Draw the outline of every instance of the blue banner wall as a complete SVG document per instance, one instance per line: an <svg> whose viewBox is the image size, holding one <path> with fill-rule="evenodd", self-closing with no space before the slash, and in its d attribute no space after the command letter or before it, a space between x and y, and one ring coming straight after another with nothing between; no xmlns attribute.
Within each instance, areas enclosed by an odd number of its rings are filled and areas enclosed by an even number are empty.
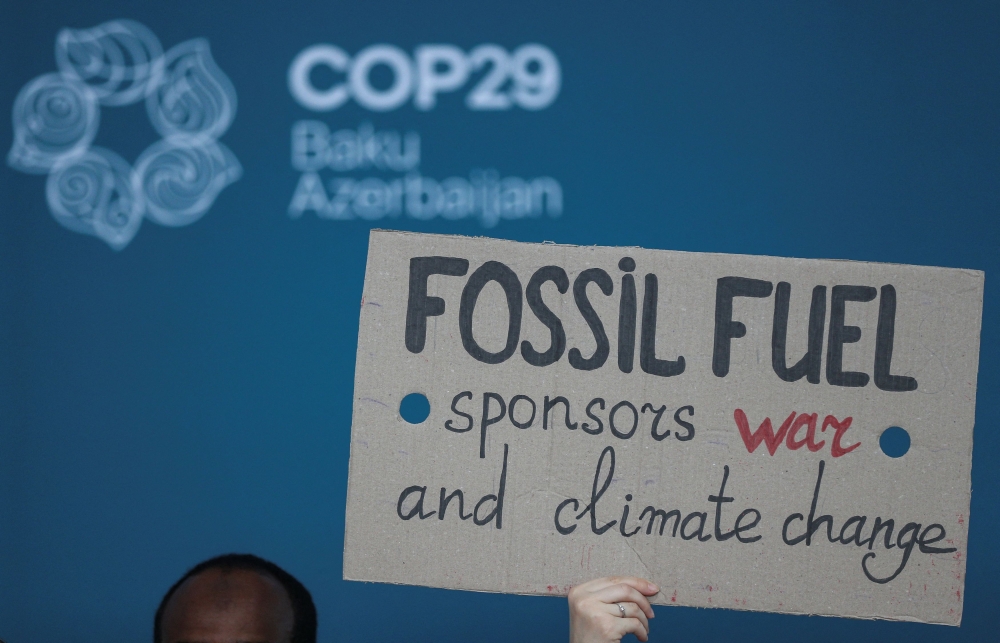
<svg viewBox="0 0 1000 643"><path fill-rule="evenodd" d="M373 227L558 242L907 263L986 270L986 281L964 623L962 628L658 607L651 640L840 640L979 641L996 638L1000 617L993 604L1000 559L991 535L1000 528L1000 442L991 419L998 411L997 267L1000 152L1000 7L995 3L907 2L726 3L490 2L78 2L1 0L0 5L0 107L11 116L0 132L0 395L0 637L9 642L151 641L153 613L163 593L190 565L221 552L248 551L272 559L300 578L312 591L320 613L320 640L554 641L567 637L566 601L343 582L341 572L354 359L368 232Z"/></svg>

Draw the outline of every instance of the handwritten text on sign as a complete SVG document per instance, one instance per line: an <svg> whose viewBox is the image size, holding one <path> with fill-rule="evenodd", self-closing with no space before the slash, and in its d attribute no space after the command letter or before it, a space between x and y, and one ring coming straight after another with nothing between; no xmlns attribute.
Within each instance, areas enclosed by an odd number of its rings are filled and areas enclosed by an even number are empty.
<svg viewBox="0 0 1000 643"><path fill-rule="evenodd" d="M372 232L359 335L345 553L345 578L518 593L560 593L588 578L619 572L647 576L666 590L657 600L664 603L960 623L970 494L969 482L983 274L971 271L880 264L553 245L387 232ZM413 391L427 395L432 410L426 421L411 425L398 416L399 401ZM890 458L879 448L879 435L889 426L905 427L913 443L904 457Z"/></svg>

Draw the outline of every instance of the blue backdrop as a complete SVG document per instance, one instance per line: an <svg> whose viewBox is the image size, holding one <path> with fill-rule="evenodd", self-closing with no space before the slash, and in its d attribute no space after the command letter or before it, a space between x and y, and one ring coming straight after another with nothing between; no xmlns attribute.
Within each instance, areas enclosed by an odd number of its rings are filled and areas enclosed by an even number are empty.
<svg viewBox="0 0 1000 643"><path fill-rule="evenodd" d="M320 613L320 640L560 640L567 634L565 599L493 595L343 582L341 572L354 358L368 231L378 227L543 241L925 264L987 271L964 622L962 628L659 607L651 640L840 640L979 641L995 638L1000 616L994 605L1000 558L990 535L1000 529L1000 440L990 419L998 410L997 324L998 176L1000 169L1000 4L970 2L660 3L558 2L169 2L2 0L0 4L0 106L15 115L0 131L0 149L21 148L0 169L0 637L12 642L150 641L153 611L166 588L193 563L218 553L247 550L277 561L311 588ZM198 140L166 136L194 123L156 121L151 107L69 83L93 111L71 136L84 141L123 212L111 228L83 222L58 156L37 155L37 122L17 115L16 96L37 77L68 69L56 56L61 28L86 29L118 18L139 21L167 51L194 38L206 38L214 64L198 49L201 78L212 132ZM447 86L449 65L441 62L409 88L393 74L381 43L413 60L421 43L454 44L470 74L458 88L417 99L431 76ZM190 194L114 178L155 175L159 139L204 152L209 181ZM325 42L324 62L306 70L306 100L289 90L289 68L302 51ZM500 214L460 206L462 196L485 185L514 194ZM376 56L369 76L348 83L336 51L359 64L365 50ZM469 99L484 77L507 65L502 86ZM69 34L62 51L78 60L88 34ZM314 111L307 99L337 101L340 86L347 92L337 109ZM318 141L342 143L345 156L314 154ZM539 178L547 201L516 201ZM470 55L488 42L499 67ZM317 135L293 145L300 120ZM508 109L472 109L492 101L509 102ZM55 102L55 118L65 118L68 103ZM416 135L420 156L404 158ZM132 194L149 189L143 211Z"/></svg>

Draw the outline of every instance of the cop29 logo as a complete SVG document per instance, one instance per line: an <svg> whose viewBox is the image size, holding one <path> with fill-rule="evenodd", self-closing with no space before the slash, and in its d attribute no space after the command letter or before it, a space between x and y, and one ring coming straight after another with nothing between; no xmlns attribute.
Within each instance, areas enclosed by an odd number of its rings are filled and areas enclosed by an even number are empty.
<svg viewBox="0 0 1000 643"><path fill-rule="evenodd" d="M481 44L468 52L450 44L428 44L417 47L412 58L400 48L387 44L374 44L363 49L352 58L341 48L328 44L312 45L298 54L289 68L288 81L290 92L303 107L318 112L335 110L352 98L361 106L372 111L389 111L400 107L412 97L416 108L425 111L435 107L438 94L461 89L475 72L485 72L464 97L467 108L474 110L507 110L515 106L529 110L540 110L549 106L557 97L561 86L561 70L557 57L544 45L529 42L510 52L495 44ZM323 66L342 78L327 88L317 88L312 79L312 71ZM393 81L385 88L377 87L371 80L372 71L381 66L391 71Z"/></svg>
<svg viewBox="0 0 1000 643"><path fill-rule="evenodd" d="M439 217L450 221L477 220L488 229L503 221L562 216L564 199L561 184L551 176L524 177L505 175L488 165L471 168L466 176L456 175L441 179L423 175L419 168L425 145L418 131L376 130L371 122L363 122L355 129L316 119L298 120L291 128L291 159L293 168L301 173L287 211L296 220L310 212L322 220L380 220L404 216L423 221ZM411 101L417 111L430 111L442 100L456 101L455 91L463 93L465 106L473 111L544 110L554 103L561 89L562 71L558 58L546 45L528 42L510 50L495 44L479 44L468 51L451 44L419 44L411 54L396 46L380 42L363 48L352 56L336 45L321 43L306 47L294 57L287 71L288 90L299 105L313 112L333 112L352 100L361 108L376 112L394 111ZM345 173L372 170L378 174L351 177Z"/></svg>
<svg viewBox="0 0 1000 643"><path fill-rule="evenodd" d="M53 217L67 229L98 237L118 251L132 240L144 218L165 226L186 226L204 216L221 190L241 176L243 170L232 152L216 140L230 127L236 112L236 93L228 77L216 66L205 39L188 40L164 52L158 38L142 24L128 20L115 20L84 30L62 29L56 37L55 56L59 71L36 77L20 90L13 107L14 142L6 160L12 168L26 173L47 174L46 198ZM92 145L100 124L101 108L132 104L144 100L151 125L162 138L146 148L133 165L111 150Z"/></svg>

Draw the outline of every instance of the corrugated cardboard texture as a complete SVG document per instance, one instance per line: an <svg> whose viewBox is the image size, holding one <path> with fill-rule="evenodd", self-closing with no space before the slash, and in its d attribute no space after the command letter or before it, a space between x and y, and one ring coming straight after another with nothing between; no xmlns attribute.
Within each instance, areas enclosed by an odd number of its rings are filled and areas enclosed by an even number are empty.
<svg viewBox="0 0 1000 643"><path fill-rule="evenodd" d="M983 286L982 272L916 266L511 242L491 239L373 231L370 242L357 356L344 560L344 578L460 589L535 594L565 594L573 584L604 575L627 574L649 578L664 589L656 603L957 624L961 623L970 504L970 475ZM427 395L432 410L425 422L410 425L399 416L400 400L414 391ZM908 430L912 446L902 458L889 458L878 446L882 431L895 425ZM776 308L778 321L787 302L787 332L775 333ZM776 436L750 449L768 429Z"/></svg>

